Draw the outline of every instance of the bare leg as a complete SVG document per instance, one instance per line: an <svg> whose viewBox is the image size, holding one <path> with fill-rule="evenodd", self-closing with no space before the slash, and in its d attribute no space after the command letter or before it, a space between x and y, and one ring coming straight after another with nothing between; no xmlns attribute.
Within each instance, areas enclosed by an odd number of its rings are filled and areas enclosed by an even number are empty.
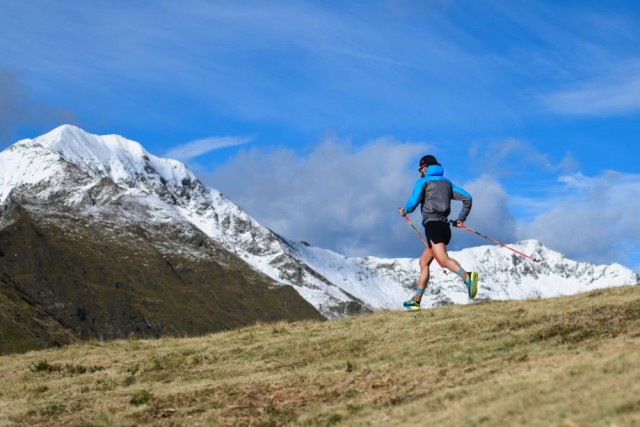
<svg viewBox="0 0 640 427"><path fill-rule="evenodd" d="M445 267L456 274L459 271L461 267L459 263L454 259L449 257L444 243L440 243L434 244L432 241L432 250L435 256L440 262ZM462 278L463 280L466 276L466 272Z"/></svg>
<svg viewBox="0 0 640 427"><path fill-rule="evenodd" d="M478 272L473 272L470 273L461 268L460 264L454 259L449 257L444 243L434 244L432 242L432 250L436 258L448 269L461 277L466 286L471 299L475 298L477 291L477 286Z"/></svg>
<svg viewBox="0 0 640 427"><path fill-rule="evenodd" d="M420 272L418 279L418 288L412 299L404 303L404 307L409 310L419 310L419 305L430 278L430 265L433 260L433 256L428 249L425 249L419 258Z"/></svg>
<svg viewBox="0 0 640 427"><path fill-rule="evenodd" d="M422 254L419 260L420 268L420 273L418 281L418 288L423 290L427 287L430 277L430 265L433 260L433 257L428 249L425 249Z"/></svg>

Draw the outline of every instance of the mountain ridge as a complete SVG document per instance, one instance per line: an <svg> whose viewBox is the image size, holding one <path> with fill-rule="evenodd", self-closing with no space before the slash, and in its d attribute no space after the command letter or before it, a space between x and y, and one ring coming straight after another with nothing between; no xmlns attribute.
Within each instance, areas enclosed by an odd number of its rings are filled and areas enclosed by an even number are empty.
<svg viewBox="0 0 640 427"><path fill-rule="evenodd" d="M48 202L77 208L81 215L95 213L96 219L116 205L122 221L144 227L171 224L203 232L210 244L219 246L239 257L253 269L267 276L277 284L291 286L307 301L326 317L333 318L380 309L396 309L410 296L418 275L417 260L349 257L302 242L293 242L263 226L217 190L206 186L183 164L175 160L158 158L149 153L138 143L117 135L97 136L73 126L64 125L38 138L20 141L0 154L0 204L10 197L36 199L45 211ZM600 287L638 284L638 275L620 265L599 266L571 261L534 240L513 244L516 248L539 258L542 262L532 263L500 247L483 246L450 252L466 268L481 271L479 299L512 299L552 296L585 291ZM432 268L432 280L424 299L423 307L469 303L465 289L454 274L445 274L437 268ZM173 249L195 259L200 257L199 250L173 245Z"/></svg>

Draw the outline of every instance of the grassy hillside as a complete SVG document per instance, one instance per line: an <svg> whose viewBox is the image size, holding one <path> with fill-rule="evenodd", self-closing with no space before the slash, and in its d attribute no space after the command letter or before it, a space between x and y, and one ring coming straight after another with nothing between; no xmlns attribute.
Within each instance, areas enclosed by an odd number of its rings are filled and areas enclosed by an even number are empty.
<svg viewBox="0 0 640 427"><path fill-rule="evenodd" d="M50 209L43 214L13 206L14 221L0 229L0 354L40 349L93 338L103 340L123 338L133 335L146 338L165 336L193 336L251 325L258 321L269 322L324 318L290 286L277 286L267 277L253 270L241 259L219 247L196 229L184 229L169 225L146 228L107 218L100 221L77 212L55 212ZM202 256L199 260L181 255L178 249L188 249ZM174 244L174 248L162 252L157 248Z"/></svg>
<svg viewBox="0 0 640 427"><path fill-rule="evenodd" d="M554 299L483 303L466 306L450 306L418 312L382 312L328 322L306 321L258 325L198 338L143 340L98 341L0 358L0 425L223 425L354 425L440 425L625 426L640 425L640 285Z"/></svg>

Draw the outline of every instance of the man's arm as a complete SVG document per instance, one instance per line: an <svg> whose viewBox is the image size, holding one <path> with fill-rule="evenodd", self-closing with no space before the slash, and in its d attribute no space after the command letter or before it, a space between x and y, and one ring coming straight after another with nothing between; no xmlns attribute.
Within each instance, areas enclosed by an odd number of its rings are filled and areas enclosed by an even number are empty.
<svg viewBox="0 0 640 427"><path fill-rule="evenodd" d="M463 205L462 209L456 221L464 222L467 218L471 210L472 206L472 196L467 192L463 189L453 184L453 196L454 200L461 201Z"/></svg>
<svg viewBox="0 0 640 427"><path fill-rule="evenodd" d="M413 191L411 195L403 208L405 212L410 213L414 211L417 206L421 203L424 195L423 189L424 183L424 179L418 179L414 185Z"/></svg>

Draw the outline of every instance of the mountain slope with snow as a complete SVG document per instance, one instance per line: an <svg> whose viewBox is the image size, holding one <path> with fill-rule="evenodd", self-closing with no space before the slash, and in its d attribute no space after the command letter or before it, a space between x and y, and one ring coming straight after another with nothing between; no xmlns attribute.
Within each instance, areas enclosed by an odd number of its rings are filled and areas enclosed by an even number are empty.
<svg viewBox="0 0 640 427"><path fill-rule="evenodd" d="M118 222L155 230L159 224L181 224L185 234L201 232L217 245L234 254L254 269L280 284L293 286L300 295L329 318L379 309L396 309L410 296L416 282L418 268L417 259L352 258L302 243L292 242L262 226L239 207L216 190L203 185L185 165L175 160L158 158L145 151L140 144L115 135L100 136L90 134L76 127L64 125L38 138L20 141L0 154L0 204L19 202L37 206L44 211L49 207L69 207L89 221L92 214L98 227L118 227ZM480 271L480 287L477 299L511 299L553 296L581 292L601 287L638 284L638 275L619 265L595 265L572 261L534 241L524 241L514 246L522 252L536 256L541 262L533 263L500 247L484 246L451 253L465 268ZM451 273L444 274L434 262L432 278L423 306L470 302L458 277ZM179 252L194 258L207 258L198 249L167 241L159 250L166 253Z"/></svg>
<svg viewBox="0 0 640 427"><path fill-rule="evenodd" d="M559 253L546 248L539 241L527 240L511 245L516 249L539 260L534 262L498 246L482 246L449 252L450 256L456 259L468 270L479 271L479 291L475 300L501 300L559 296L584 292L599 288L638 284L638 274L618 264L598 265L570 260ZM406 298L410 297L419 273L418 259L348 258L327 250L299 244L295 247L297 255L313 268L327 277L333 282L342 284L342 288L375 309L397 309ZM471 302L459 277L449 271L444 271L434 262L431 267L431 280L422 302L422 307L432 307L447 304L463 304Z"/></svg>

